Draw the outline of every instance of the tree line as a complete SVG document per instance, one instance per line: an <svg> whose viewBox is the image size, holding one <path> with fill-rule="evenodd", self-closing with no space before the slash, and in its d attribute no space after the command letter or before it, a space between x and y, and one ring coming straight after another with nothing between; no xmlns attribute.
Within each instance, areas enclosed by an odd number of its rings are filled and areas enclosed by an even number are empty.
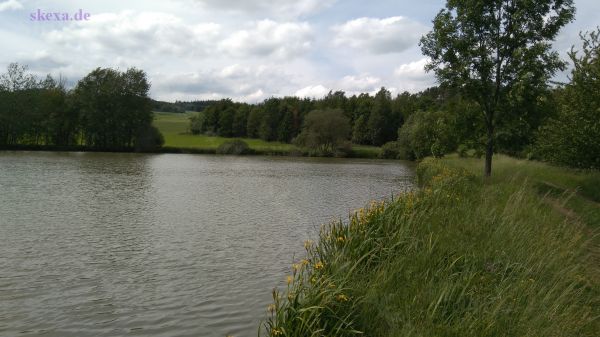
<svg viewBox="0 0 600 337"><path fill-rule="evenodd" d="M117 70L97 68L81 79L73 89L67 89L63 79L56 79L49 75L41 79L27 72L26 66L13 63L8 66L7 72L0 75L0 146L5 148L23 146L51 146L65 148L78 147L105 150L128 150L149 151L161 146L163 141L159 131L152 126L153 117L148 93L150 86L145 71L133 68L122 72Z"/></svg>
<svg viewBox="0 0 600 337"><path fill-rule="evenodd" d="M211 105L216 103L216 100L207 100L185 101L177 101L173 103L164 101L152 100L152 111L158 112L162 112L183 113L190 111L198 112L202 111Z"/></svg>
<svg viewBox="0 0 600 337"><path fill-rule="evenodd" d="M342 91L331 92L322 99L315 99L292 97L270 98L259 104L236 103L228 99L219 101L192 117L190 127L193 134L207 134L225 137L241 137L258 138L268 141L290 142L300 135L307 114L314 110L340 109L350 125L347 139L356 144L371 145L379 146L397 138L396 131L403 123L405 117L413 110L421 106L429 104L429 92L414 94L404 93L395 97L384 87L374 95L366 94L354 95L349 97Z"/></svg>

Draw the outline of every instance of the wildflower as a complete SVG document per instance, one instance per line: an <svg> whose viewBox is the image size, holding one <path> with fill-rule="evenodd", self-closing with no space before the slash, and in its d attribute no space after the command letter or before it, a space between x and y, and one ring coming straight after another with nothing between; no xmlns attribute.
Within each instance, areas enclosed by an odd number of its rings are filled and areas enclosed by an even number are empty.
<svg viewBox="0 0 600 337"><path fill-rule="evenodd" d="M301 262L301 264L305 266L309 264L309 261L306 259L302 259Z"/></svg>
<svg viewBox="0 0 600 337"><path fill-rule="evenodd" d="M345 240L346 239L342 236L341 236L337 238L337 242L342 242L342 244Z"/></svg>
<svg viewBox="0 0 600 337"><path fill-rule="evenodd" d="M349 301L349 299L346 295L342 294L340 294L336 296L336 300L339 302L345 302Z"/></svg>
<svg viewBox="0 0 600 337"><path fill-rule="evenodd" d="M320 261L316 263L314 267L314 268L318 270L323 268L324 266L324 264Z"/></svg>
<svg viewBox="0 0 600 337"><path fill-rule="evenodd" d="M306 240L304 243L304 247L305 249L309 249L311 246L312 248L313 242L312 240Z"/></svg>
<svg viewBox="0 0 600 337"><path fill-rule="evenodd" d="M310 283L314 283L313 284L317 282L317 278L314 276L313 276L310 281L312 282Z"/></svg>
<svg viewBox="0 0 600 337"><path fill-rule="evenodd" d="M293 280L294 282L294 278L290 276L288 276L286 280L286 281L289 286L292 282Z"/></svg>
<svg viewBox="0 0 600 337"><path fill-rule="evenodd" d="M271 335L274 336L278 336L283 335L283 331L281 329L275 328L271 330Z"/></svg>
<svg viewBox="0 0 600 337"><path fill-rule="evenodd" d="M275 304L271 304L267 307L267 311L271 313L274 313L276 309L276 308Z"/></svg>
<svg viewBox="0 0 600 337"><path fill-rule="evenodd" d="M329 288L333 288L332 289L336 287L337 286L333 283L330 283L329 286Z"/></svg>
<svg viewBox="0 0 600 337"><path fill-rule="evenodd" d="M292 269L293 267L294 272L296 272L301 268L301 264L292 264Z"/></svg>

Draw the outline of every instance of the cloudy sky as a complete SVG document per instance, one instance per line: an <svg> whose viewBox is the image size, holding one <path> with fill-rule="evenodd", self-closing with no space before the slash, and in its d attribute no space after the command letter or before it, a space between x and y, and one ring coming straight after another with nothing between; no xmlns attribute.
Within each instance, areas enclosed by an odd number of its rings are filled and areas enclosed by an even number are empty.
<svg viewBox="0 0 600 337"><path fill-rule="evenodd" d="M271 96L293 95L319 97L331 90L344 90L350 94L375 91L383 85L395 92L418 91L434 84L434 78L422 70L426 62L418 46L418 39L431 28L431 20L444 4L443 0L191 0L152 1L148 0L58 1L32 0L0 0L0 39L2 46L0 57L0 73L11 61L27 64L33 73L61 76L73 83L96 67L111 67L123 70L135 66L146 71L152 83L151 97L163 100L217 99L227 97L242 101L256 102ZM576 21L563 30L554 47L563 54L578 41L577 35L580 30L590 30L599 25L600 0L575 0L578 11ZM80 9L91 14L89 22L32 22L29 15L38 11L75 13Z"/></svg>

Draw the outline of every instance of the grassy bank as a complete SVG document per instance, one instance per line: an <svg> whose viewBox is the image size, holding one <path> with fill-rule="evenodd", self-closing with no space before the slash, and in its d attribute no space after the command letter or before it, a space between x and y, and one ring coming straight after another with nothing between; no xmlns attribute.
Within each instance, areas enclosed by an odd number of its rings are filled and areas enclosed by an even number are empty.
<svg viewBox="0 0 600 337"><path fill-rule="evenodd" d="M155 113L155 118L154 125L160 130L164 137L165 141L164 148L165 152L214 153L219 146L225 142L233 140L233 138L215 137L203 135L194 135L189 132L189 120L190 114ZM258 139L241 138L255 153L262 154L289 155L295 153L299 153L299 149L291 144L276 142L268 142ZM370 146L354 146L352 156L363 158L376 158L379 153L379 148Z"/></svg>
<svg viewBox="0 0 600 337"><path fill-rule="evenodd" d="M598 186L582 186L600 178L599 172L579 172L503 157L497 157L492 181L484 182L479 173L483 168L482 161L452 157L442 160L426 160L417 167L421 190L384 204L374 204L358 212L347 222L324 226L317 241L304 243L308 254L290 269L287 292L274 293L274 302L264 325L267 335L278 336L595 336L599 330L600 298L598 243L594 236L598 228Z"/></svg>

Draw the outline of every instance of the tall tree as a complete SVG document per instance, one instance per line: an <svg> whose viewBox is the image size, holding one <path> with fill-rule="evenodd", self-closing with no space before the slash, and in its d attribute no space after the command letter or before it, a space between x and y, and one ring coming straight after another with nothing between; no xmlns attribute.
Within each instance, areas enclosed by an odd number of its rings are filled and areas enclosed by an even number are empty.
<svg viewBox="0 0 600 337"><path fill-rule="evenodd" d="M461 90L465 96L478 102L483 113L486 130L486 145L485 176L491 176L494 148L495 128L498 120L511 112L507 107L507 100L516 85L544 86L552 75L564 66L557 53L552 51L551 44L562 27L573 20L575 11L573 0L448 0L445 8L440 11L433 21L434 29L421 39L421 51L431 59L425 70L433 70L440 82Z"/></svg>

